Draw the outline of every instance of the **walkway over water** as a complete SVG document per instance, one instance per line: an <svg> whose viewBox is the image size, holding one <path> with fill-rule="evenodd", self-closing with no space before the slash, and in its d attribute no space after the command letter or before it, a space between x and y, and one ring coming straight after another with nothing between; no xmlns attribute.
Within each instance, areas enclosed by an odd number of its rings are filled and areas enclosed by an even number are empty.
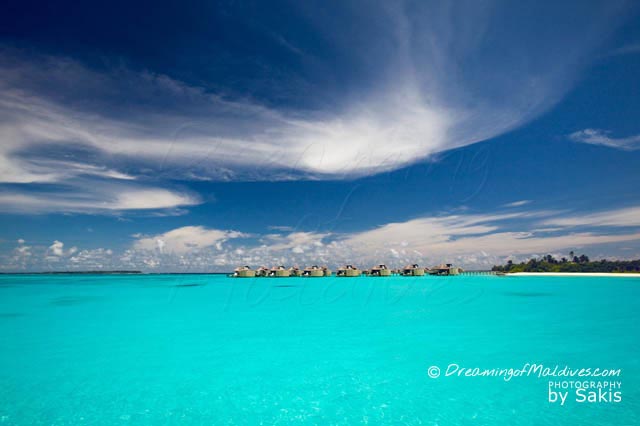
<svg viewBox="0 0 640 426"><path fill-rule="evenodd" d="M465 271L463 272L462 272L458 275L502 275L503 273L496 271Z"/></svg>

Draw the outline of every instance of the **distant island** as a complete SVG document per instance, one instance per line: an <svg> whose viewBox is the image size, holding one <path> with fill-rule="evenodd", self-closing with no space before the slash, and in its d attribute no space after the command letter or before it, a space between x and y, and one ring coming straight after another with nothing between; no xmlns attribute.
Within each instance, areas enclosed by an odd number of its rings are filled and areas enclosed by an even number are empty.
<svg viewBox="0 0 640 426"><path fill-rule="evenodd" d="M525 262L513 263L510 259L506 265L497 265L493 266L492 271L508 273L533 272L586 273L640 273L640 259L636 260L620 261L602 259L602 260L591 261L588 256L584 255L576 256L571 252L569 258L564 257L558 259L551 255L547 255L540 258L532 258Z"/></svg>

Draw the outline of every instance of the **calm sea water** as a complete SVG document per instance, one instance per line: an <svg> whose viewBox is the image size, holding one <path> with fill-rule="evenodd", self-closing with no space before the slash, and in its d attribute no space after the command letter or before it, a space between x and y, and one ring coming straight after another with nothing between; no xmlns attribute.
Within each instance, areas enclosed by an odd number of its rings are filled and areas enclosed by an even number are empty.
<svg viewBox="0 0 640 426"><path fill-rule="evenodd" d="M0 276L0 424L91 425L289 424L526 425L638 425L640 418L640 278L477 277L232 279L217 275L87 276ZM448 365L474 368L520 368L527 363L576 368L621 368L622 402L577 403L572 392L564 406L548 402L548 378L515 377L509 382L500 377L443 377ZM440 367L442 376L433 379L427 374L430 366Z"/></svg>

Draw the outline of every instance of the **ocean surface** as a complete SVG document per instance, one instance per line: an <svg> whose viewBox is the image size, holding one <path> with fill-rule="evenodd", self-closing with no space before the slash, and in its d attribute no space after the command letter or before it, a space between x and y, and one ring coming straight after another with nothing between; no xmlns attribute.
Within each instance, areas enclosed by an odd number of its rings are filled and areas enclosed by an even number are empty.
<svg viewBox="0 0 640 426"><path fill-rule="evenodd" d="M222 275L0 275L0 424L15 425L333 425L640 425L640 278L458 276L437 277L232 279ZM549 381L581 380L586 378L523 375L507 380L501 376L445 375L456 368L521 369L528 363L552 367L620 369L619 377L585 377L592 381L619 381L622 401L577 402L574 388L564 404L549 401Z"/></svg>

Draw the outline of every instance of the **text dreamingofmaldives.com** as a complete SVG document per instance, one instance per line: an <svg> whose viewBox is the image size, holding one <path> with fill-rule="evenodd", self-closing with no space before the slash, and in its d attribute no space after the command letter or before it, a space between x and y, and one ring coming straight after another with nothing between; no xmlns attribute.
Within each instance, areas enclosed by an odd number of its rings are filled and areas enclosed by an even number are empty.
<svg viewBox="0 0 640 426"><path fill-rule="evenodd" d="M565 365L565 366L556 365L551 367L547 367L542 364L530 363L526 363L520 368L500 368L484 369L476 367L472 368L462 367L457 364L453 363L448 365L444 375L446 377L454 376L463 377L502 377L505 381L509 381L515 377L535 377L542 378L555 377L559 378L592 377L619 377L621 374L621 369L583 368L579 368L575 369Z"/></svg>

